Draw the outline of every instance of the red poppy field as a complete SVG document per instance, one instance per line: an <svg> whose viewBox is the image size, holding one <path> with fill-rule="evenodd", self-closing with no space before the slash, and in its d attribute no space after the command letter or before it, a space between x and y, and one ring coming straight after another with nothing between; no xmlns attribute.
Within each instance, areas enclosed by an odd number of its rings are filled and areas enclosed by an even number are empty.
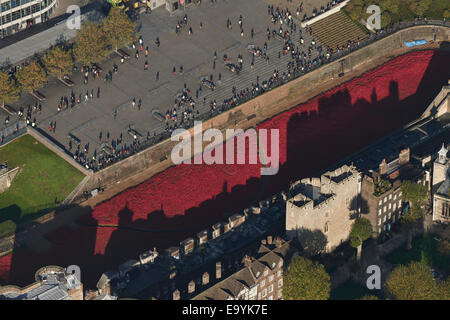
<svg viewBox="0 0 450 320"><path fill-rule="evenodd" d="M91 213L82 217L77 228L63 227L45 236L52 245L51 249L43 252L36 252L28 248L22 248L11 254L0 258L0 276L6 283L25 285L33 281L34 272L41 266L78 264L82 269L82 282L89 288L94 287L102 272L114 268L129 259L136 259L140 252L154 247L161 250L173 245L218 221L224 219L235 212L287 187L291 181L316 174L336 162L409 123L421 114L450 77L450 53L429 50L414 52L397 58L371 71L309 101L260 124L257 129L280 129L280 170L276 176L260 176L261 165L179 165L168 169L138 186L129 189L94 208Z"/></svg>

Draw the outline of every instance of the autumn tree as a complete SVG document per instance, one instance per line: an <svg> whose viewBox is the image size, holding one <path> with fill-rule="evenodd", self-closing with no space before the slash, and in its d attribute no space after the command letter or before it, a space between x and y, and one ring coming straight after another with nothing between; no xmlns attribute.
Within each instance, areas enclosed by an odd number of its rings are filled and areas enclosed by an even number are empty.
<svg viewBox="0 0 450 320"><path fill-rule="evenodd" d="M75 60L85 65L99 62L103 60L107 57L108 52L106 38L99 24L91 21L86 21L78 32L75 38L75 42L73 51Z"/></svg>
<svg viewBox="0 0 450 320"><path fill-rule="evenodd" d="M352 226L350 234L350 243L352 247L357 248L357 260L359 261L361 256L362 246L363 242L371 236L373 231L371 223L368 219L359 217L355 220Z"/></svg>
<svg viewBox="0 0 450 320"><path fill-rule="evenodd" d="M18 98L20 93L20 89L16 84L14 80L9 77L9 75L4 72L0 71L0 98L2 101L2 106L4 106L6 101L6 103L11 103L16 102Z"/></svg>
<svg viewBox="0 0 450 320"><path fill-rule="evenodd" d="M117 51L121 47L127 46L137 39L136 30L136 23L131 21L127 15L121 9L116 7L112 7L107 17L103 20L102 25L102 29L106 38L107 43L113 47Z"/></svg>
<svg viewBox="0 0 450 320"><path fill-rule="evenodd" d="M395 268L388 277L385 284L385 288L387 293L390 298L398 300L432 300L437 298L439 293L439 288L433 278L433 275L429 267L425 264L418 262L413 262L408 265L401 265Z"/></svg>
<svg viewBox="0 0 450 320"><path fill-rule="evenodd" d="M327 300L330 296L330 277L323 265L303 257L296 256L292 260L287 270L283 276L283 298L287 300Z"/></svg>
<svg viewBox="0 0 450 320"><path fill-rule="evenodd" d="M56 76L59 80L65 75L71 73L73 65L73 61L72 56L70 51L65 49L61 46L56 46L44 55L43 60L44 66L50 75Z"/></svg>
<svg viewBox="0 0 450 320"><path fill-rule="evenodd" d="M38 62L31 62L29 65L22 68L18 71L16 77L19 82L24 90L30 93L42 87L46 84L47 80L47 75L45 71Z"/></svg>
<svg viewBox="0 0 450 320"><path fill-rule="evenodd" d="M365 295L361 297L360 300L380 300L380 298L378 296L374 295Z"/></svg>
<svg viewBox="0 0 450 320"><path fill-rule="evenodd" d="M408 0L409 6L412 11L418 16L424 16L425 13L429 8L432 2L432 0Z"/></svg>
<svg viewBox="0 0 450 320"><path fill-rule="evenodd" d="M408 235L407 248L408 250L412 248L412 232L414 224L423 216L422 209L423 204L427 198L427 189L424 185L416 183L412 181L404 181L401 187L403 198L409 202L410 206L409 210L406 214L402 216L402 220L405 224L408 230Z"/></svg>

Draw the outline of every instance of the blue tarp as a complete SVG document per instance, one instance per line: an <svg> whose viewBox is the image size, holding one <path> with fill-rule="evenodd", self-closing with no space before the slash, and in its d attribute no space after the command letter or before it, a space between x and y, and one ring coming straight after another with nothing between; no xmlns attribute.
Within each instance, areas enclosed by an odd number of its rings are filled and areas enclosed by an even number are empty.
<svg viewBox="0 0 450 320"><path fill-rule="evenodd" d="M423 39L422 40L408 41L405 42L405 46L408 47L412 47L422 45L427 43L427 41Z"/></svg>

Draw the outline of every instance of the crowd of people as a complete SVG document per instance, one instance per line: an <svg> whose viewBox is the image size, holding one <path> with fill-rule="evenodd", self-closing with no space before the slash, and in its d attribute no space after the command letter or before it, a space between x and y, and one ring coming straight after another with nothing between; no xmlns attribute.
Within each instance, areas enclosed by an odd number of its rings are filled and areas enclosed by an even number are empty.
<svg viewBox="0 0 450 320"><path fill-rule="evenodd" d="M254 69L257 58L270 65L270 59L288 60L284 68L280 68L278 63L269 77L262 79L258 74L254 74L256 81L242 88L233 85L229 97L217 102L214 94L205 94L203 86L212 91L216 89L213 74L200 81L199 88L192 92L185 83L181 91L174 99L173 106L166 109L163 116L165 125L164 132L158 134L154 131L142 136L130 127L128 131L132 137L131 142L127 144L121 133L117 138L110 137L109 131L99 132L99 147L89 155L89 143L82 147L80 142L75 136L69 139L68 151L76 161L88 169L99 170L159 141L168 136L177 128L187 128L192 126L194 119L205 119L229 109L313 69L332 59L334 54L345 48L323 48L312 36L312 32L310 28L303 29L297 25L290 11L269 5L267 11L271 23L266 30L266 38L261 46L251 45L246 48L250 57L247 61L242 53L237 54L236 63L232 63L226 52L223 56L224 66L238 77L242 70L249 67L251 71L257 73ZM74 108L77 104L86 103L96 98L100 100L100 86L96 90L89 84L103 78L107 83L113 81L113 75L119 72L119 66L115 63L112 70L103 72L99 65L81 66L85 86L91 87L80 93L71 92L70 96L61 96L57 104L57 111ZM149 69L150 52L149 47L144 44L144 40L141 35L137 43L133 43L130 49L135 51L136 62L140 61L141 56L145 56L144 71ZM186 14L175 26L175 33L180 37L185 29L190 37L194 31ZM42 107L40 103L33 107L29 106L25 116L22 107L20 113L27 119L27 124L36 125L36 117L32 115L42 111ZM241 14L237 21L230 18L226 20L226 26L229 32L233 32L233 23L237 23L239 35L244 36L245 19ZM132 107L140 110L142 105L142 99L134 97L130 100ZM342 1L333 1L315 13L323 12ZM172 74L183 73L183 66L173 66ZM56 127L56 121L51 121L48 128L50 133L55 133ZM217 54L216 50L213 57L212 70L216 70ZM255 34L254 29L249 27L249 34L252 41ZM200 112L199 107L202 103L203 109L209 106L209 112ZM157 36L154 44L159 48L161 43ZM297 11L297 17L303 10L302 3ZM159 81L159 71L155 70L156 81ZM220 72L218 78L219 85L223 76ZM113 115L114 119L118 116L115 108ZM200 22L199 29L204 28L204 23ZM354 43L348 43L348 47L358 45ZM123 56L120 63L124 63Z"/></svg>

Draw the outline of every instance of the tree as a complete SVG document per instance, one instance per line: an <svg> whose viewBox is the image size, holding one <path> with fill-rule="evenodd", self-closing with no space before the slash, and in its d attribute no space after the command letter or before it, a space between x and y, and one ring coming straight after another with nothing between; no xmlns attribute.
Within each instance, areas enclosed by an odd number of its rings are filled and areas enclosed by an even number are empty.
<svg viewBox="0 0 450 320"><path fill-rule="evenodd" d="M287 271L283 274L283 298L289 300L327 300L330 296L330 277L323 265L302 257L297 256L292 259Z"/></svg>
<svg viewBox="0 0 450 320"><path fill-rule="evenodd" d="M112 7L107 17L103 20L102 25L102 29L105 35L107 43L111 45L116 51L121 47L130 45L134 41L136 40L136 23L131 21L122 9L116 7Z"/></svg>
<svg viewBox="0 0 450 320"><path fill-rule="evenodd" d="M437 299L444 300L450 300L450 278L448 278L444 281L441 281L441 282L437 284L438 288L438 295Z"/></svg>
<svg viewBox="0 0 450 320"><path fill-rule="evenodd" d="M65 75L71 73L73 65L73 61L72 56L70 51L66 50L62 46L57 46L52 49L44 55L43 60L44 65L50 75L56 76L59 80Z"/></svg>
<svg viewBox="0 0 450 320"><path fill-rule="evenodd" d="M84 65L88 65L92 63L96 63L104 60L107 56L108 52L106 38L99 24L91 21L86 21L78 32L75 38L75 42L73 52L76 60Z"/></svg>
<svg viewBox="0 0 450 320"><path fill-rule="evenodd" d="M349 2L349 3L345 8L352 20L357 21L359 21L365 14L365 12L363 16L364 1L360 0L356 0Z"/></svg>
<svg viewBox="0 0 450 320"><path fill-rule="evenodd" d="M429 8L432 2L432 0L408 0L410 8L417 16L423 16L425 13Z"/></svg>
<svg viewBox="0 0 450 320"><path fill-rule="evenodd" d="M364 295L364 296L359 299L362 300L380 300L380 298L378 296L374 295Z"/></svg>
<svg viewBox="0 0 450 320"><path fill-rule="evenodd" d="M385 288L387 293L390 298L398 300L430 300L438 298L439 291L431 271L427 265L419 262L413 262L406 266L400 265L394 269L389 276L385 284Z"/></svg>
<svg viewBox="0 0 450 320"><path fill-rule="evenodd" d="M363 242L371 236L373 231L371 223L368 219L364 218L357 218L353 224L351 229L350 236L350 243L352 247L357 248L357 260L359 261L361 256L362 246Z"/></svg>
<svg viewBox="0 0 450 320"><path fill-rule="evenodd" d="M427 198L427 189L424 185L416 183L412 181L404 181L401 187L403 198L407 200L410 204L410 208L408 212L402 216L402 220L408 228L408 235L407 248L409 251L412 247L412 230L415 223L423 216L421 207L423 203Z"/></svg>
<svg viewBox="0 0 450 320"><path fill-rule="evenodd" d="M31 62L27 67L22 68L18 71L16 76L23 89L30 93L44 86L47 81L47 77L46 73L39 63L35 62Z"/></svg>
<svg viewBox="0 0 450 320"><path fill-rule="evenodd" d="M0 72L0 98L2 101L2 106L4 106L5 102L7 103L11 103L16 102L18 98L20 93L20 88L18 87L13 79L10 79L9 75L4 72Z"/></svg>

